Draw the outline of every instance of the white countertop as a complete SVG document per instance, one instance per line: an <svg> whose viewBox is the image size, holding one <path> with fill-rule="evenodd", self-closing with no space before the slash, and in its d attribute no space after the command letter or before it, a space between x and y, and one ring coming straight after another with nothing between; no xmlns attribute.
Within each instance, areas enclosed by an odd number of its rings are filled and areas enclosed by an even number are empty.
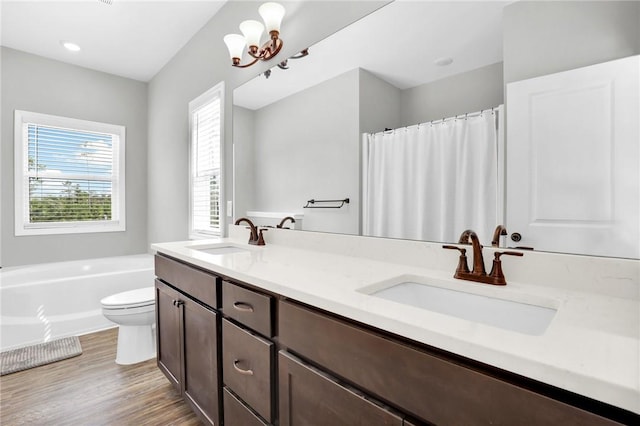
<svg viewBox="0 0 640 426"><path fill-rule="evenodd" d="M438 269L331 253L326 250L303 249L291 245L268 243L262 247L250 246L236 239L214 239L153 244L152 249L217 273L389 332L595 399L640 414L640 304L637 297L621 297L615 292L609 297L605 291L579 291L573 286L543 286L510 280L506 270L508 286L494 286L453 279L457 254ZM368 295L358 290L404 275L437 279L444 287L487 296L554 308L558 311L543 335L529 335L469 321ZM243 253L209 254L191 247L218 244L247 248ZM635 280L635 262L625 266ZM637 282L633 282L631 288L637 288ZM292 231L288 235L303 234Z"/></svg>

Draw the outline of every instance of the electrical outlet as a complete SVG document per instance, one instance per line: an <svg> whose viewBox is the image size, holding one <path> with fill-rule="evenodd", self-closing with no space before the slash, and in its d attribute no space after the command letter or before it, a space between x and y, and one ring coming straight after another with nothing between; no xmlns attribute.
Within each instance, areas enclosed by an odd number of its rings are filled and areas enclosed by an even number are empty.
<svg viewBox="0 0 640 426"><path fill-rule="evenodd" d="M226 215L228 216L232 216L233 214L233 201L227 201L226 211Z"/></svg>

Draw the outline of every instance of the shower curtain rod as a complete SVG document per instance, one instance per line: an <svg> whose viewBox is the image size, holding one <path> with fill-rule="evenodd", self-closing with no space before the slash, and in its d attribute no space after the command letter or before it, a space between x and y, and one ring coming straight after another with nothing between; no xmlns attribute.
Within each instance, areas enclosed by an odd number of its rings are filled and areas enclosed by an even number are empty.
<svg viewBox="0 0 640 426"><path fill-rule="evenodd" d="M421 123L403 127L392 129L385 128L385 130L373 134L388 133L392 133L398 130L407 129L417 127L424 125L428 125L439 124L448 121L452 120L478 116L485 112L489 111L494 112L498 110L499 106L495 107L482 110L469 113L462 114L455 116L439 119Z"/></svg>

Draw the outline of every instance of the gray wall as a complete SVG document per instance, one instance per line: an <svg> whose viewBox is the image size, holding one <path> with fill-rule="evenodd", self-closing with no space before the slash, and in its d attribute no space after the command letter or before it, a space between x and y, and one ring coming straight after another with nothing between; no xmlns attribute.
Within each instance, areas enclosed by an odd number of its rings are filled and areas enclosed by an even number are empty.
<svg viewBox="0 0 640 426"><path fill-rule="evenodd" d="M302 227L306 230L360 234L361 201L361 133L382 131L385 127L397 127L399 122L400 102L400 90L362 69L354 69L253 112L238 107L234 108L234 142L236 157L236 214L242 216L248 210L290 212L304 212ZM339 209L301 209L308 199L338 199L349 198L351 203ZM253 128L254 134L248 139L246 129ZM253 150L246 147L247 142L253 146ZM252 194L252 198L247 201L247 194Z"/></svg>
<svg viewBox="0 0 640 426"><path fill-rule="evenodd" d="M495 107L504 102L503 81L503 64L500 62L405 90L401 91L401 126L407 126Z"/></svg>
<svg viewBox="0 0 640 426"><path fill-rule="evenodd" d="M222 40L225 34L236 32L239 22L254 16L262 2L229 1L149 83L148 203L149 211L148 230L149 242L156 242L187 239L188 207L188 102L221 81L225 81L224 154L226 167L223 171L225 181L223 199L231 199L233 174L232 169L232 95L233 89L274 65L272 61L261 63L245 69L231 68L227 49ZM382 6L389 1L313 1L309 2L282 2L287 11L281 30L284 46L278 57L285 58L294 54Z"/></svg>
<svg viewBox="0 0 640 426"><path fill-rule="evenodd" d="M0 57L2 72L1 188L0 205L1 231L0 248L4 265L143 252L147 250L147 242L187 239L188 147L188 102L221 81L226 82L224 151L226 164L232 164L232 90L274 64L265 62L246 69L232 68L222 38L227 33L236 32L238 23L254 14L261 2L229 1L221 10L150 82L145 104L145 84L68 65L4 48ZM13 238L13 112L15 108L127 125L127 233ZM516 2L506 7L504 17L504 83L583 66L640 53L640 2ZM332 2L286 2L287 13L282 31L285 43L281 57L290 56L387 3L383 1L336 1ZM440 110L432 108L445 108L441 94L456 90L459 84L473 84L473 78L457 82L453 76L451 81L444 80L401 93L401 125L413 124L495 105L491 96L502 97L496 93L479 96L479 104ZM231 199L232 169L224 169L226 198ZM499 78L497 73L486 72L483 79L489 88ZM364 109L360 114L359 122L362 129L370 126ZM362 89L359 95L365 108L372 106L363 100L370 95ZM427 104L420 100L418 92L435 100ZM146 118L148 112L148 139L145 127L137 125ZM369 77L362 72L359 81L363 88ZM448 97L471 102L462 96ZM384 123L383 127L398 127Z"/></svg>
<svg viewBox="0 0 640 426"><path fill-rule="evenodd" d="M3 47L1 51L2 59L1 154L2 240L2 267L24 264L142 253L148 251L146 230L147 208L146 198L147 188L146 172L147 168L147 85L141 82L90 70ZM126 126L126 232L14 237L14 155L13 113L16 109Z"/></svg>
<svg viewBox="0 0 640 426"><path fill-rule="evenodd" d="M396 128L401 126L401 90L374 75L366 70L360 69L359 76L359 117L360 133L376 133L382 131L386 128Z"/></svg>
<svg viewBox="0 0 640 426"><path fill-rule="evenodd" d="M364 69L355 69L253 112L239 107L234 108L234 135L236 175L235 202L236 216L244 216L247 210L278 212L299 212L307 199L335 199L350 198L350 204L340 209L304 209L303 230L359 234L361 230L361 185L362 157L361 134L383 131L385 127L400 128L402 123L415 124L419 123L401 116L401 111L406 111L409 116L426 118L424 112L430 110L443 111L440 104L450 108L449 116L495 106L502 103L502 66L497 64L424 85L412 90L402 91ZM448 87L461 86L463 81L467 87L484 86L486 90L476 90L447 99ZM405 92L411 93L410 98L416 105L417 112L401 103Z"/></svg>
<svg viewBox="0 0 640 426"><path fill-rule="evenodd" d="M254 177L255 199L254 211L300 211L308 199L334 199L351 198L351 203L340 209L305 209L302 227L306 230L357 234L359 229L359 176L358 157L359 149L358 70L356 69L298 93L260 109L255 113L254 158L255 173Z"/></svg>
<svg viewBox="0 0 640 426"><path fill-rule="evenodd" d="M235 210L234 217L244 216L248 210L255 210L255 193L256 189L255 180L254 164L255 158L254 149L255 127L255 112L249 109L244 108L237 106L233 106L233 142L234 160L233 165L234 169L234 182L233 207Z"/></svg>
<svg viewBox="0 0 640 426"><path fill-rule="evenodd" d="M532 1L514 2L505 8L503 17L504 51L504 79L507 83L591 65L640 53L640 1L552 1L546 2Z"/></svg>

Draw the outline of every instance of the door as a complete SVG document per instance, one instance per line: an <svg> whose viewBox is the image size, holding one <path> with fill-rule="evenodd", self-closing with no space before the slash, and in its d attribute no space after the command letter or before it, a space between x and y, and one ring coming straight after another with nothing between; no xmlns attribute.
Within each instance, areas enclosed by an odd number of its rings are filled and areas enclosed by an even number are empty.
<svg viewBox="0 0 640 426"><path fill-rule="evenodd" d="M181 337L180 310L177 305L177 301L180 300L180 293L158 280L155 280L156 298L156 320L157 364L160 369L174 386L178 392L181 392L182 374L181 366L182 362L181 345Z"/></svg>
<svg viewBox="0 0 640 426"><path fill-rule="evenodd" d="M640 202L639 107L640 56L634 56L601 64L507 84L507 107L506 222L508 231L520 233L523 239L513 245L533 247L537 250L634 258L640 257L639 206Z"/></svg>
<svg viewBox="0 0 640 426"><path fill-rule="evenodd" d="M220 398L219 390L221 386L218 371L218 314L189 298L183 297L184 302L181 306L183 321L184 350L183 354L184 360L184 396L196 412L200 413L210 424L220 424L219 416Z"/></svg>

